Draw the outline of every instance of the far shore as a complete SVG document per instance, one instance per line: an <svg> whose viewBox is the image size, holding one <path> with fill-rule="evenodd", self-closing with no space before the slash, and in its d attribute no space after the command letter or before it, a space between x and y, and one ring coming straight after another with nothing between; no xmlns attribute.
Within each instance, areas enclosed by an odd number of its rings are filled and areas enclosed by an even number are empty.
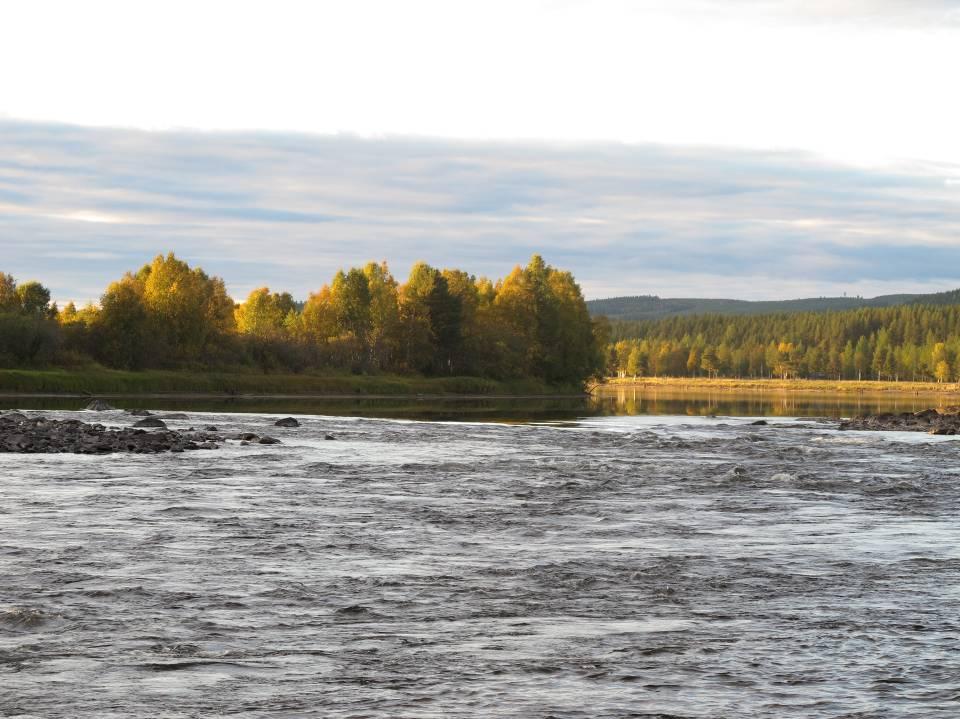
<svg viewBox="0 0 960 719"><path fill-rule="evenodd" d="M745 393L764 392L845 395L891 395L945 397L955 397L960 401L960 383L915 382L911 381L856 381L850 380L776 379L677 378L665 377L640 377L635 378L610 378L592 388L593 393L635 389L658 390L673 392L706 392Z"/></svg>
<svg viewBox="0 0 960 719"><path fill-rule="evenodd" d="M191 392L147 393L139 392L95 393L7 392L0 392L0 399L8 398L73 399L123 399L127 398L169 400L232 400L236 401L253 400L446 400L522 400L545 399L584 399L590 397L589 393L545 394L456 394L452 393L436 394L413 393L373 394L256 394L252 393L236 394L209 392Z"/></svg>
<svg viewBox="0 0 960 719"><path fill-rule="evenodd" d="M394 375L350 375L286 374L193 370L165 370L123 371L92 368L69 370L0 370L0 397L77 398L116 398L131 397L165 399L294 399L337 400L360 399L531 399L584 397L588 396L580 386L553 386L534 379L523 379L499 381L467 376L425 377Z"/></svg>

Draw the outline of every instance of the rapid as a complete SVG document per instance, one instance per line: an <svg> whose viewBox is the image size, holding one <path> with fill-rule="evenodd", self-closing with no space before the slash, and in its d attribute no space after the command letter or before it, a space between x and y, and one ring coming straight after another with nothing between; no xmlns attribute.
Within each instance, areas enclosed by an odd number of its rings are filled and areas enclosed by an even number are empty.
<svg viewBox="0 0 960 719"><path fill-rule="evenodd" d="M604 417L541 423L432 422L302 415L300 428L273 428L274 414L194 413L171 427L215 425L224 433L265 430L283 442L273 446L227 444L217 451L155 455L0 455L0 717L557 717L952 717L960 704L960 481L956 439L905 433L838 432L835 422L668 416ZM90 419L86 412L44 411L46 417ZM103 424L130 422L120 412L97 415Z"/></svg>

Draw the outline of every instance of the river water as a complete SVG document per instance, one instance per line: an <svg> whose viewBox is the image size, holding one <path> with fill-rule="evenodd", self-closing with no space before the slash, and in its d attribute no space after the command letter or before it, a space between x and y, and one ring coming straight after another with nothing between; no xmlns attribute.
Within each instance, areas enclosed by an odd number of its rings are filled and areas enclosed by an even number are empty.
<svg viewBox="0 0 960 719"><path fill-rule="evenodd" d="M838 432L834 423L775 418L762 427L743 417L604 416L522 423L440 422L304 415L300 429L273 428L274 414L212 412L169 423L175 428L213 424L225 432L268 431L284 443L162 456L0 455L0 717L697 717L955 717L960 711L960 486L955 438L915 434ZM47 416L129 424L127 415L46 410Z"/></svg>

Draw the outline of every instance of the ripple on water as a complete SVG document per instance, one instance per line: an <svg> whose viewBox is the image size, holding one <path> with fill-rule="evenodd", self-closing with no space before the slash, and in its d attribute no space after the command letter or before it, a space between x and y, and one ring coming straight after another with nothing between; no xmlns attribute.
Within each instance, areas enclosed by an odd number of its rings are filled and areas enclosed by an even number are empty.
<svg viewBox="0 0 960 719"><path fill-rule="evenodd" d="M834 431L826 424L699 418L604 418L560 426L432 423L300 416L300 429L272 428L273 416L193 413L190 423L279 435L284 444L267 448L231 446L199 457L0 457L0 714L33 717L361 716L370 717L672 717L950 716L955 713L960 562L960 483L953 468L956 446L937 438ZM130 421L111 414L104 423Z"/></svg>

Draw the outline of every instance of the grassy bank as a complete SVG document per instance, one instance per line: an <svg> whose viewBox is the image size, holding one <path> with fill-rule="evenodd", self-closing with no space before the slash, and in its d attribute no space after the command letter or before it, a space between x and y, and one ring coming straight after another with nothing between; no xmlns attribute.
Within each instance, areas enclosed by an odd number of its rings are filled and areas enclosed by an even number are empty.
<svg viewBox="0 0 960 719"><path fill-rule="evenodd" d="M462 395L498 396L577 394L576 387L551 387L535 380L498 381L469 377L422 378L387 375L373 376L339 375L331 376L185 371L153 371L131 372L99 369L73 371L61 370L0 370L0 394L15 395L45 394L50 395L95 395L100 396L149 394L341 396Z"/></svg>
<svg viewBox="0 0 960 719"><path fill-rule="evenodd" d="M600 385L599 389L638 388L659 389L672 391L725 392L755 392L760 391L860 395L890 395L897 394L914 396L919 395L955 396L960 398L960 384L953 383L916 382L811 380L803 379L719 379L697 378L663 378L643 377L635 379L610 378Z"/></svg>

